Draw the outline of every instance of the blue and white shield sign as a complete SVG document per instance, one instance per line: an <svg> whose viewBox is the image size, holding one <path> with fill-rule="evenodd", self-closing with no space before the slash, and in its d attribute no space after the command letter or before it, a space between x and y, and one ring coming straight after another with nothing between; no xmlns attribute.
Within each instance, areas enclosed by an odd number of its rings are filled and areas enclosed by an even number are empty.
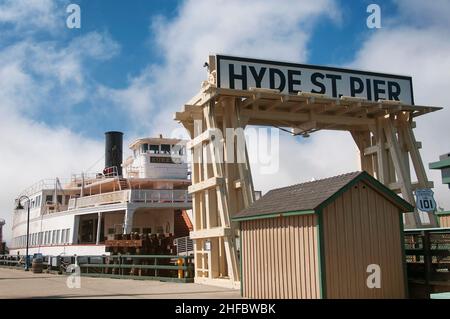
<svg viewBox="0 0 450 319"><path fill-rule="evenodd" d="M434 199L434 192L430 189L418 189L415 191L416 197L416 206L418 210L426 212L434 212L436 209L436 203Z"/></svg>

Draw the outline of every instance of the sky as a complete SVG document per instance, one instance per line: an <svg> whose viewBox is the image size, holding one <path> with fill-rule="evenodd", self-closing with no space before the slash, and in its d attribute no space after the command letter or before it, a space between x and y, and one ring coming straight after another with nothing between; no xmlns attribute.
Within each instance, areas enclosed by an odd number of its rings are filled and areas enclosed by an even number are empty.
<svg viewBox="0 0 450 319"><path fill-rule="evenodd" d="M173 113L198 92L207 75L203 65L209 54L222 54L368 70L413 76L416 105L450 106L450 96L447 92L450 85L450 43L448 36L450 29L450 1L392 0L375 1L313 0L248 1L224 0L153 0L79 0L0 0L0 175L4 181L0 194L0 218L6 219L5 236L10 239L14 200L21 190L42 179L58 177L68 177L72 174L100 170L102 166L104 131L123 130L127 144L136 138L161 134L168 136L181 129L173 119ZM280 133L280 148L279 169L272 174L262 173L257 164L252 166L255 188L263 191L304 181L358 170L358 154L351 136L345 132L325 131L313 134L308 140ZM450 150L448 127L450 111L445 108L441 111L417 118L416 138L424 144L421 153L426 166ZM436 200L441 207L450 210L450 190L442 185L439 172L427 170L428 176L435 184ZM66 8L71 3L79 5L81 10L81 29L68 29ZM381 29L367 28L367 5L377 3L381 9Z"/></svg>

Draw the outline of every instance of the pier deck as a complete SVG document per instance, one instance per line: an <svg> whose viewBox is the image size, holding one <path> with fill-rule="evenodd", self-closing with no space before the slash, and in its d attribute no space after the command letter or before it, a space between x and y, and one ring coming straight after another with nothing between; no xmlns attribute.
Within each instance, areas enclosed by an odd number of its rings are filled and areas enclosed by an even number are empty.
<svg viewBox="0 0 450 319"><path fill-rule="evenodd" d="M196 298L203 299L217 299L240 298L239 290L233 290L202 285L191 283L179 283L117 279L101 278L81 277L81 288L68 288L66 284L67 276L62 275L44 274L34 274L20 270L0 268L0 299L11 298L113 298L117 298L126 299L130 298L145 299L157 298L180 299Z"/></svg>

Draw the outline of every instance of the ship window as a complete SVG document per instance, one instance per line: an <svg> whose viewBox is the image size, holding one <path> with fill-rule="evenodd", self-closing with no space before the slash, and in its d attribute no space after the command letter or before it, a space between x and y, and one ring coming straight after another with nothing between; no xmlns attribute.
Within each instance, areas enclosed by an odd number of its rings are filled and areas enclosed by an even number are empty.
<svg viewBox="0 0 450 319"><path fill-rule="evenodd" d="M167 144L162 144L161 147L161 153L164 154L170 154L170 152L171 146Z"/></svg>
<svg viewBox="0 0 450 319"><path fill-rule="evenodd" d="M143 228L143 234L151 234L151 228Z"/></svg>
<svg viewBox="0 0 450 319"><path fill-rule="evenodd" d="M63 229L61 233L61 243L64 244L65 244L66 233L66 229Z"/></svg>
<svg viewBox="0 0 450 319"><path fill-rule="evenodd" d="M53 203L53 195L46 195L46 203Z"/></svg>
<svg viewBox="0 0 450 319"><path fill-rule="evenodd" d="M135 233L140 233L140 228L132 228L132 232Z"/></svg>
<svg viewBox="0 0 450 319"><path fill-rule="evenodd" d="M159 145L150 145L150 153L153 154L159 154Z"/></svg>
<svg viewBox="0 0 450 319"><path fill-rule="evenodd" d="M51 244L54 244L56 241L56 231L54 230L53 229L52 234Z"/></svg>
<svg viewBox="0 0 450 319"><path fill-rule="evenodd" d="M70 196L71 195L66 195L65 198L65 205L68 205L69 204Z"/></svg>
<svg viewBox="0 0 450 319"><path fill-rule="evenodd" d="M61 204L62 206L63 196L61 195L57 195L57 200L58 204Z"/></svg>
<svg viewBox="0 0 450 319"><path fill-rule="evenodd" d="M60 235L61 231L59 230L57 230L56 241L57 244L62 242L61 241Z"/></svg>
<svg viewBox="0 0 450 319"><path fill-rule="evenodd" d="M65 242L68 244L70 241L70 229L66 229L66 235Z"/></svg>
<svg viewBox="0 0 450 319"><path fill-rule="evenodd" d="M108 235L112 235L115 234L114 228L108 228Z"/></svg>
<svg viewBox="0 0 450 319"><path fill-rule="evenodd" d="M141 152L145 154L145 152L146 154L149 148L149 144L142 144L141 148Z"/></svg>

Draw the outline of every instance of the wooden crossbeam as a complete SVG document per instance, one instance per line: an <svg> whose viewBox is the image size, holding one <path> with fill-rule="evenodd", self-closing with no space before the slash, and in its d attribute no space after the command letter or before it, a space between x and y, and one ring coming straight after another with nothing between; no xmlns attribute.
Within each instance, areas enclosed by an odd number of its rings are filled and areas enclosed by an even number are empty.
<svg viewBox="0 0 450 319"><path fill-rule="evenodd" d="M187 142L186 147L188 150L200 145L201 144L202 144L205 142L209 142L213 134L211 130L206 130L200 134L190 141Z"/></svg>
<svg viewBox="0 0 450 319"><path fill-rule="evenodd" d="M229 236L231 232L231 228L229 227L214 227L212 228L199 230L197 231L191 231L190 234L190 238L193 239L205 239L219 237Z"/></svg>
<svg viewBox="0 0 450 319"><path fill-rule="evenodd" d="M412 190L415 191L416 189L423 188L434 188L434 183L430 181L423 185L422 183L416 182L412 183L411 186ZM388 186L391 190L397 193L401 193L402 192L401 188L401 184L398 182L392 182L394 183L390 183Z"/></svg>
<svg viewBox="0 0 450 319"><path fill-rule="evenodd" d="M224 180L223 178L217 177L211 177L205 181L197 183L188 187L188 192L191 194L205 190L210 189L223 184Z"/></svg>
<svg viewBox="0 0 450 319"><path fill-rule="evenodd" d="M290 96L288 95L282 95L278 102L274 103L265 110L267 111L271 111L280 107L286 104L290 101Z"/></svg>

